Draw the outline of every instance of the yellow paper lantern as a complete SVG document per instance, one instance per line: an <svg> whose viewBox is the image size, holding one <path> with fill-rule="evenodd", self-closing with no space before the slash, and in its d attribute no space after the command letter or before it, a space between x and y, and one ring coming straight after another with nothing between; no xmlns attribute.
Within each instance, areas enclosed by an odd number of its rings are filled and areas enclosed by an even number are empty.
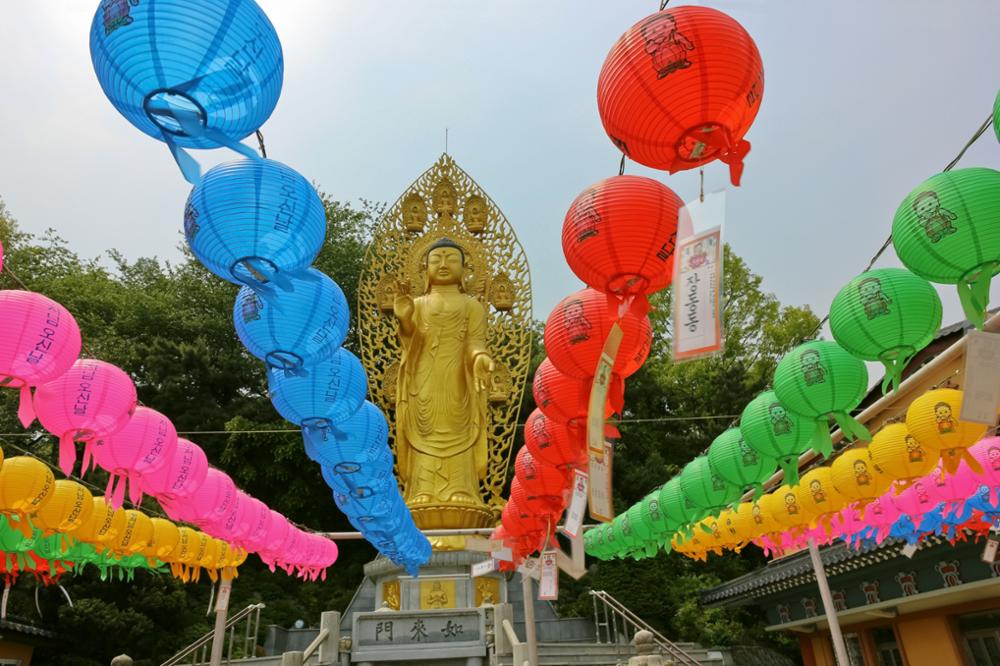
<svg viewBox="0 0 1000 666"><path fill-rule="evenodd" d="M50 536L56 533L71 534L85 524L89 519L94 509L93 498L90 492L80 483L66 479L55 480L52 496L38 511L33 521L36 527L42 530L44 536Z"/></svg>
<svg viewBox="0 0 1000 666"><path fill-rule="evenodd" d="M774 532L787 531L808 524L809 520L800 504L794 488L787 485L783 485L772 493L764 495L759 502L762 510L769 518L770 522L775 526Z"/></svg>
<svg viewBox="0 0 1000 666"><path fill-rule="evenodd" d="M93 509L90 518L86 521L74 532L74 536L81 541L91 544L100 550L120 533L125 524L125 515L124 511L113 509L105 500L103 496L92 497Z"/></svg>
<svg viewBox="0 0 1000 666"><path fill-rule="evenodd" d="M33 457L25 456L16 456L5 460L0 468L0 513L8 517L11 527L18 529L25 537L31 537L32 529L29 519L51 499L55 486L54 475L48 466Z"/></svg>
<svg viewBox="0 0 1000 666"><path fill-rule="evenodd" d="M723 549L730 550L738 550L745 543L741 536L737 530L736 523L737 519L736 512L731 509L726 509L720 513L717 519L718 531L719 536L718 539L719 544Z"/></svg>
<svg viewBox="0 0 1000 666"><path fill-rule="evenodd" d="M124 510L124 525L112 542L112 550L122 556L135 554L143 551L149 543L153 535L153 525L150 518L140 511L132 509Z"/></svg>
<svg viewBox="0 0 1000 666"><path fill-rule="evenodd" d="M825 466L812 469L801 477L800 484L795 489L797 501L801 508L809 526L814 527L821 522L829 528L829 519L844 506L846 500L837 490L833 482L831 469Z"/></svg>
<svg viewBox="0 0 1000 666"><path fill-rule="evenodd" d="M832 483L837 491L848 501L855 501L866 502L885 493L888 489L892 481L891 477L886 476L874 462L867 447L860 447L848 450L839 455L830 467Z"/></svg>
<svg viewBox="0 0 1000 666"><path fill-rule="evenodd" d="M759 502L743 502L738 505L734 515L733 526L740 541L740 548L760 536L775 529L769 522L765 513Z"/></svg>
<svg viewBox="0 0 1000 666"><path fill-rule="evenodd" d="M154 558L163 561L167 561L168 556L176 549L180 538L179 528L169 520L155 517L150 519L153 529L151 538L144 551L147 558Z"/></svg>
<svg viewBox="0 0 1000 666"><path fill-rule="evenodd" d="M981 473L982 469L978 462L966 450L980 440L986 433L987 425L959 420L963 396L962 391L954 389L935 389L924 394L912 402L907 410L906 425L910 432L929 453L939 456L945 470L950 473L957 471L960 462L963 458L974 472Z"/></svg>
<svg viewBox="0 0 1000 666"><path fill-rule="evenodd" d="M937 453L931 454L910 432L905 423L892 423L885 426L875 434L868 448L869 454L875 465L896 485L897 491L908 486L912 481L929 473L933 470L939 457Z"/></svg>

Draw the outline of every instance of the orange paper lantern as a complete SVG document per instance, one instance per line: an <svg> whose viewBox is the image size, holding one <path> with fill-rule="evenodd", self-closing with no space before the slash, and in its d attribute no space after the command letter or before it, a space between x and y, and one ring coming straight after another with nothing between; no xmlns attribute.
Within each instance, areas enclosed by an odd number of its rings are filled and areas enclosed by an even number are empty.
<svg viewBox="0 0 1000 666"><path fill-rule="evenodd" d="M650 167L674 172L694 168L718 159L729 165L732 184L739 185L744 158L751 146L744 138L759 109L765 81L759 51L747 31L730 16L708 7L684 6L667 9L648 16L631 27L611 49L600 73L597 93L599 113L608 136L629 158Z"/></svg>

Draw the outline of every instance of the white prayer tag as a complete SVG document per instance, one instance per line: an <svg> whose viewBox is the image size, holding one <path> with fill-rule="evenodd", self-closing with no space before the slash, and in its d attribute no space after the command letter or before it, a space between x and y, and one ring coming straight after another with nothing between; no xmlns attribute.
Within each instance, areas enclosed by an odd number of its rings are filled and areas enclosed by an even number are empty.
<svg viewBox="0 0 1000 666"><path fill-rule="evenodd" d="M1000 406L1000 382L996 381L1000 373L1000 334L974 330L966 335L966 346L962 405L959 420L993 425L996 423L998 410Z"/></svg>
<svg viewBox="0 0 1000 666"><path fill-rule="evenodd" d="M901 555L907 558L912 558L918 548L917 544L908 544L902 548L900 552Z"/></svg>
<svg viewBox="0 0 1000 666"><path fill-rule="evenodd" d="M997 552L1000 545L1000 540L994 535L988 539L981 557L982 561L988 564L993 564L996 560Z"/></svg>
<svg viewBox="0 0 1000 666"><path fill-rule="evenodd" d="M513 557L511 548L507 547L503 547L495 550L491 553L493 559L501 561L511 562L513 561Z"/></svg>
<svg viewBox="0 0 1000 666"><path fill-rule="evenodd" d="M592 452L590 453L589 468L589 513L594 519L604 522L610 522L614 516L612 501L612 457L613 449L610 443L605 442L605 450L603 455L599 457Z"/></svg>
<svg viewBox="0 0 1000 666"><path fill-rule="evenodd" d="M483 561L473 564L471 568L471 573L473 578L483 576L493 572L496 570L496 560L491 557Z"/></svg>
<svg viewBox="0 0 1000 666"><path fill-rule="evenodd" d="M576 470L573 481L573 490L572 497L566 515L563 527L563 531L571 537L576 537L579 533L584 517L586 511L588 490L588 477L585 471L580 470Z"/></svg>
<svg viewBox="0 0 1000 666"><path fill-rule="evenodd" d="M541 572L538 598L541 600L554 600L558 599L558 571L557 560L555 551L544 551L541 556Z"/></svg>

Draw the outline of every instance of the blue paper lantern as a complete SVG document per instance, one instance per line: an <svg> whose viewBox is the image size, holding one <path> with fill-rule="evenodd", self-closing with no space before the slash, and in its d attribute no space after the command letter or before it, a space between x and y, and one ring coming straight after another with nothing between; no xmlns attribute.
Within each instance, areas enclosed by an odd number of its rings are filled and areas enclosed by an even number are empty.
<svg viewBox="0 0 1000 666"><path fill-rule="evenodd" d="M275 160L241 159L214 166L190 192L184 212L184 230L186 239L196 258L217 276L234 283L267 290L269 281L288 289L288 275L302 277L302 272L311 265L321 249L325 237L326 221L324 205L312 185L295 170Z"/></svg>
<svg viewBox="0 0 1000 666"><path fill-rule="evenodd" d="M101 0L91 26L90 47L92 62L101 87L115 108L140 131L167 143L189 181L196 182L199 170L194 160L180 149L230 147L252 156L254 151L238 142L262 126L275 108L283 81L283 58L280 42L270 21L254 0Z"/></svg>
<svg viewBox="0 0 1000 666"><path fill-rule="evenodd" d="M384 415L379 408L366 400L353 416L341 423L320 428L303 428L303 437L307 450L307 455L324 465L332 467L340 474L350 474L362 472L370 476L376 466L388 461L391 471L392 455L388 445L388 426Z"/></svg>
<svg viewBox="0 0 1000 666"><path fill-rule="evenodd" d="M360 361L346 349L340 348L327 360L310 367L306 375L290 375L282 370L271 369L268 376L270 398L277 411L290 422L312 429L321 429L343 422L355 414L364 404L368 389L366 376Z"/></svg>
<svg viewBox="0 0 1000 666"><path fill-rule="evenodd" d="M266 362L269 367L283 370L291 374L304 374L308 368L332 357L345 339L349 323L349 308L342 290L331 278L311 267L303 278L291 278L291 291L281 291L272 298L263 297L249 287L243 287L238 294L234 306L234 322L237 334L250 353Z"/></svg>

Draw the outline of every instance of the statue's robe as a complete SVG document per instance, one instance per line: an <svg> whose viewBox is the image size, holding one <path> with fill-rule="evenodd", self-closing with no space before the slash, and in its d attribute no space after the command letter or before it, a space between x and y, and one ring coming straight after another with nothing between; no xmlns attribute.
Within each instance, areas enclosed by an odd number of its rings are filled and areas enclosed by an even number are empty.
<svg viewBox="0 0 1000 666"><path fill-rule="evenodd" d="M413 330L409 336L401 331L403 352L397 383L396 419L399 466L406 480L406 501L447 502L457 493L468 497L469 503L481 503L479 480L485 477L488 462L487 435L486 392L475 390L473 367L475 356L486 351L486 314L483 305L474 298L460 292L427 294L414 299Z"/></svg>

